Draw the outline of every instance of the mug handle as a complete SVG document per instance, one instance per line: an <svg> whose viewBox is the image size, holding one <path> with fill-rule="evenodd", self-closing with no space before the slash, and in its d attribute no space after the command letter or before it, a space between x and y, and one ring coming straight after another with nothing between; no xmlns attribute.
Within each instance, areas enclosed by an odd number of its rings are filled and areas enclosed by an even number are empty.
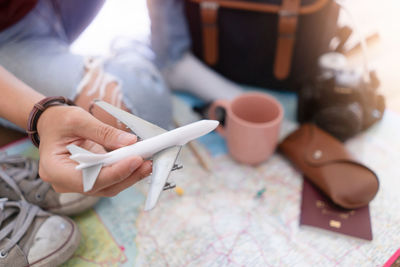
<svg viewBox="0 0 400 267"><path fill-rule="evenodd" d="M216 113L216 109L219 108L224 108L222 109L228 110L229 105L229 101L228 100L224 100L220 99L222 100L215 100L211 105L209 109L208 114L209 118L213 120L217 120ZM221 136L225 137L226 135L226 131L225 126L222 126L221 122L216 129L216 130ZM225 116L226 118L226 114L225 112Z"/></svg>

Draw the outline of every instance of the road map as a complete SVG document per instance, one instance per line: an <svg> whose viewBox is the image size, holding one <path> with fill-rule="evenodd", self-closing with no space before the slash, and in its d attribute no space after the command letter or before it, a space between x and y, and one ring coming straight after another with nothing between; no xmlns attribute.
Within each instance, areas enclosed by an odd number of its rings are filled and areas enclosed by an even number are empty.
<svg viewBox="0 0 400 267"><path fill-rule="evenodd" d="M200 139L196 147L201 150L201 155L211 166L211 173L205 170L189 146L184 147L178 160L185 166L182 170L173 172L171 179L184 191L181 196L172 189L163 193L156 208L149 212L144 212L143 207L148 185L148 181L143 181L112 198L103 198L93 209L73 218L77 223L82 234L80 246L73 256L64 266L230 266L381 266L400 248L400 199L399 195L400 181L399 169L400 163L400 115L387 111L382 122L347 142L346 146L355 157L375 171L380 179L380 188L376 197L370 204L373 238L371 242L299 224L302 183L302 176L283 156L277 153L264 163L255 167L238 164L227 155L223 139L214 132ZM7 147L8 153L22 153L37 158L37 150L26 140ZM296 123L286 119L282 126L282 138L296 127Z"/></svg>

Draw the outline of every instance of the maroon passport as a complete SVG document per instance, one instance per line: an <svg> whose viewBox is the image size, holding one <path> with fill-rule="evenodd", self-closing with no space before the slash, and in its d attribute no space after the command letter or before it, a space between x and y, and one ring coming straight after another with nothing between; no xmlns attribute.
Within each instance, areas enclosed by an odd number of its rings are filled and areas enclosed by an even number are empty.
<svg viewBox="0 0 400 267"><path fill-rule="evenodd" d="M352 210L344 209L336 205L317 188L308 181L308 179L304 178L300 219L300 225L307 225L316 227L343 234L372 241L372 233L369 209L368 206Z"/></svg>

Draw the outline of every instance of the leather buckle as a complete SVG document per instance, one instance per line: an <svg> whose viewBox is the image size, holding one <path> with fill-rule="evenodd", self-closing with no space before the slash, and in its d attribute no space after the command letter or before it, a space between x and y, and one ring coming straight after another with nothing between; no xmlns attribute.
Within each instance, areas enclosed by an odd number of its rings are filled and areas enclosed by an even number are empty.
<svg viewBox="0 0 400 267"><path fill-rule="evenodd" d="M278 12L278 32L277 45L275 57L274 68L274 74L277 79L281 80L286 79L289 75L290 71L293 52L296 38L297 22L298 22L299 10L301 4L301 0L282 0L282 4L281 8Z"/></svg>
<svg viewBox="0 0 400 267"><path fill-rule="evenodd" d="M291 11L287 10L281 10L278 12L279 16L288 17L293 17L298 16L298 13L296 12Z"/></svg>
<svg viewBox="0 0 400 267"><path fill-rule="evenodd" d="M205 62L209 65L215 65L218 60L218 27L217 23L218 19L218 15L219 3L214 1L206 1L200 3L200 11L202 24L203 40L203 57Z"/></svg>
<svg viewBox="0 0 400 267"><path fill-rule="evenodd" d="M206 1L208 2L202 2L201 1L200 6L202 9L206 9L217 10L219 8L219 4L216 2L210 1Z"/></svg>

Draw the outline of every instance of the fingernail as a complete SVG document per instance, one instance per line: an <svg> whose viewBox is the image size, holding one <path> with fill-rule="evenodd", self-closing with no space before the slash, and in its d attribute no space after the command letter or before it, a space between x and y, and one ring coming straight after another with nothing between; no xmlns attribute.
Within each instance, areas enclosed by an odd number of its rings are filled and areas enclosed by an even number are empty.
<svg viewBox="0 0 400 267"><path fill-rule="evenodd" d="M122 144L125 144L130 143L135 140L135 136L131 134L123 132L124 133L121 133L118 137L118 142Z"/></svg>

